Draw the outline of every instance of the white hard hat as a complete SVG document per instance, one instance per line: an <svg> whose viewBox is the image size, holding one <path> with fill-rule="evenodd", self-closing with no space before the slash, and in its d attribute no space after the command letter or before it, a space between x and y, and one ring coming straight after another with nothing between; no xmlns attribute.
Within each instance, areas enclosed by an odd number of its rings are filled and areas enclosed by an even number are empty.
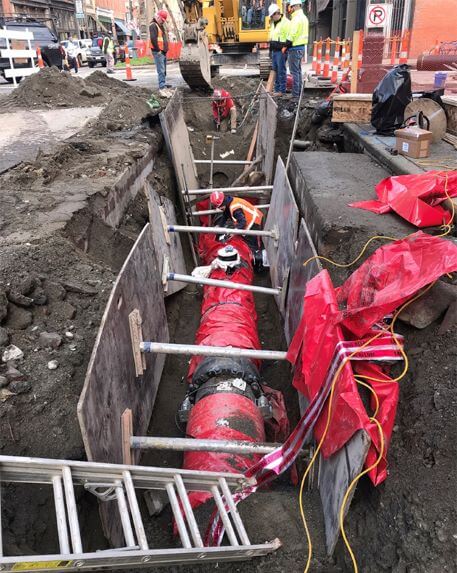
<svg viewBox="0 0 457 573"><path fill-rule="evenodd" d="M270 5L268 8L268 16L271 18L276 12L280 12L280 9L278 5L276 4L270 4Z"/></svg>
<svg viewBox="0 0 457 573"><path fill-rule="evenodd" d="M302 0L291 0L289 5L292 7L293 6L295 6L300 5L301 7L302 1Z"/></svg>

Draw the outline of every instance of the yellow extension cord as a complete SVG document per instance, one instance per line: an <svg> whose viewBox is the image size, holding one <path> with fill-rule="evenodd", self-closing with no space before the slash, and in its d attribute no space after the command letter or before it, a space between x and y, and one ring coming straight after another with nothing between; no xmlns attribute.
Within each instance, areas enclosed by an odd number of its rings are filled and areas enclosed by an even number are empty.
<svg viewBox="0 0 457 573"><path fill-rule="evenodd" d="M379 408L379 399L373 388L366 383L362 379L378 382L385 382L385 380L362 375L355 376L357 383L367 388L373 395L376 404L375 411L369 420L377 425L380 437L380 450L377 460L368 468L359 473L353 480L345 492L339 514L339 524L343 539L352 561L354 573L359 573L357 561L346 534L344 526L344 512L351 491L362 477L377 467L381 461L384 453L384 437L381 425L376 418ZM313 546L303 507L303 492L306 479L319 453L327 434L331 418L331 410L336 382L342 370L355 354L386 332L386 330L380 330L378 334L368 340L345 359L337 370L332 381L329 398L328 413L326 423L322 437L302 477L299 493L299 506L308 545L308 554L304 573L308 573L311 563ZM396 312L390 325L389 330L404 360L404 367L402 373L391 381L396 382L400 381L407 373L409 366L408 358L394 332L394 325L400 313L410 304L430 290L435 283L431 283L428 287L400 307ZM358 256L351 263L341 264L322 256L315 256L306 260L303 264L304 267L310 262L317 259L325 261L339 268L348 268L360 260L371 242L375 240L385 240L396 241L396 238L380 235L371 237L365 244ZM444 191L452 206L450 222L442 227L444 232L436 237L443 237L451 233L455 215L455 206L448 192L448 174L446 173Z"/></svg>

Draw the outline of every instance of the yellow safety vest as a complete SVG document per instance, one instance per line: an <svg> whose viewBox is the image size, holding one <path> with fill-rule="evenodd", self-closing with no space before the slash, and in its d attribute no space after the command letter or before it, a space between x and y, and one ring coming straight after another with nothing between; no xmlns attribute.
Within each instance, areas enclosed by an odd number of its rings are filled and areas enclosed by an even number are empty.
<svg viewBox="0 0 457 573"><path fill-rule="evenodd" d="M270 25L269 37L269 41L273 41L285 43L287 39L287 37L290 21L284 16L279 20L276 24L272 19Z"/></svg>
<svg viewBox="0 0 457 573"><path fill-rule="evenodd" d="M287 39L292 42L292 47L299 46L303 46L308 44L309 26L308 18L305 15L301 9L293 12L291 16L291 19L288 32Z"/></svg>

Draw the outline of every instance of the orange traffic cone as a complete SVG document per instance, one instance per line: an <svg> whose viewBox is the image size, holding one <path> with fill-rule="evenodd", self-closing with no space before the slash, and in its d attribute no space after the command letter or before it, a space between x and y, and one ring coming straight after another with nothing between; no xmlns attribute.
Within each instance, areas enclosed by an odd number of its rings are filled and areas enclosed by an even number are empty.
<svg viewBox="0 0 457 573"><path fill-rule="evenodd" d="M37 47L36 51L37 55L38 63L39 68L44 68L45 66L42 56L40 47Z"/></svg>
<svg viewBox="0 0 457 573"><path fill-rule="evenodd" d="M136 81L136 78L133 78L129 54L129 50L127 45L125 45L125 55L126 73L126 77L125 81Z"/></svg>

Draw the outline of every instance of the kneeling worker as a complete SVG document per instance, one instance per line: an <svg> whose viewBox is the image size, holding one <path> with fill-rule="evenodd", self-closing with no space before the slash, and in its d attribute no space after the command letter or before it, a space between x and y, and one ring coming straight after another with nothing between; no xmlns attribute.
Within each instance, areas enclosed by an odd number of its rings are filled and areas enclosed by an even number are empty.
<svg viewBox="0 0 457 573"><path fill-rule="evenodd" d="M222 120L228 118L230 115L230 125L232 134L236 133L237 117L236 107L230 93L222 89L215 89L213 93L212 107L212 111L215 123L216 131L220 130Z"/></svg>
<svg viewBox="0 0 457 573"><path fill-rule="evenodd" d="M223 226L228 220L232 220L236 229L249 230L260 230L263 217L263 213L255 206L246 200L241 198L229 196L220 191L214 191L210 197L210 202L215 208L222 209L222 220L219 225ZM262 248L260 238L256 236L247 236L243 238L250 247L254 254Z"/></svg>

